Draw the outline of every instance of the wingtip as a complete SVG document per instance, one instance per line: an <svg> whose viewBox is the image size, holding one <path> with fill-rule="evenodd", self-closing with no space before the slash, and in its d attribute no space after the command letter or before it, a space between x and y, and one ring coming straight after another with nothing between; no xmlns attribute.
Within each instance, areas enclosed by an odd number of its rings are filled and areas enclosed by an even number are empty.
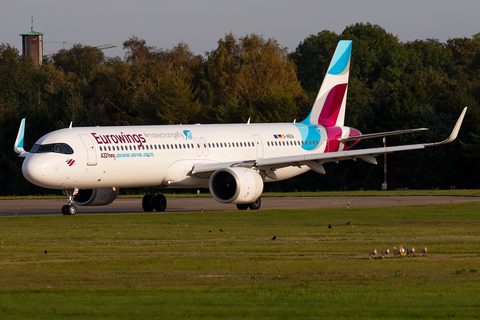
<svg viewBox="0 0 480 320"><path fill-rule="evenodd" d="M24 141L25 123L25 119L24 117L21 121L19 129L16 140L14 146L14 151L21 156L22 154L26 153L26 152L23 147Z"/></svg>
<svg viewBox="0 0 480 320"><path fill-rule="evenodd" d="M436 146L449 143L455 140L457 137L462 124L468 107L465 107L462 112L457 121L449 137L446 139L440 142L432 143L425 144L425 146Z"/></svg>

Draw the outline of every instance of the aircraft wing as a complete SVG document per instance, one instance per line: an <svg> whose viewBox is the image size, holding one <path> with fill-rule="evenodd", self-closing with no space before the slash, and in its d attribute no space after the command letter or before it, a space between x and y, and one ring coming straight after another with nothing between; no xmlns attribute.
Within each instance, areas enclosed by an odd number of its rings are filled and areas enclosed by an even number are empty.
<svg viewBox="0 0 480 320"><path fill-rule="evenodd" d="M206 164L202 163L194 165L192 171L193 175L204 177L208 177L216 171L228 167L245 167L249 168L256 167L262 171L268 172L275 169L292 166L298 166L307 165L313 170L320 173L325 174L322 164L329 162L336 162L344 160L352 160L361 159L372 164L377 164L375 156L382 154L400 151L422 149L426 148L424 144L416 144L414 145L409 145L392 147L374 148L354 150L334 152L324 153L315 153L311 154L260 159L257 160L237 162L228 162L210 163Z"/></svg>
<svg viewBox="0 0 480 320"><path fill-rule="evenodd" d="M221 162L219 163L195 164L192 170L192 174L207 177L217 170L227 167L235 166L244 167L255 167L262 171L264 171L271 177L276 179L272 169L281 168L291 166L299 166L306 165L318 173L326 174L322 164L329 162L336 162L344 160L352 160L361 159L372 164L377 164L375 157L381 154L391 153L401 151L415 150L422 149L429 146L436 146L449 143L455 140L457 136L465 115L467 108L464 108L456 124L448 138L439 142L387 147L373 148L343 151L323 153L315 153L303 155L298 155L281 157L267 158L249 161L230 162L226 163ZM404 132L414 132L409 130L401 130ZM373 135L381 136L381 132ZM420 129L412 129L411 130L417 131ZM420 130L424 130L422 127Z"/></svg>

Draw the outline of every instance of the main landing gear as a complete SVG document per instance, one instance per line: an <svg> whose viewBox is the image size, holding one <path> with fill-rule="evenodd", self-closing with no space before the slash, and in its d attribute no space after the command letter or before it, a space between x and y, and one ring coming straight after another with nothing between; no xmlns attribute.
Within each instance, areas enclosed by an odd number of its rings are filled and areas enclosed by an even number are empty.
<svg viewBox="0 0 480 320"><path fill-rule="evenodd" d="M164 195L162 194L155 195L155 192L153 188L150 188L150 194L145 195L142 200L142 206L145 212L151 212L154 210L158 212L164 212L167 206L167 201Z"/></svg>
<svg viewBox="0 0 480 320"><path fill-rule="evenodd" d="M236 205L238 210L246 210L249 208L252 210L257 210L260 208L261 204L261 199L259 196L259 198L254 201L255 202L244 204L238 204Z"/></svg>
<svg viewBox="0 0 480 320"><path fill-rule="evenodd" d="M62 209L62 214L65 215L74 215L77 213L77 209L75 205L73 203L73 197L78 193L78 189L71 189L67 190L64 190L64 194L67 195L68 199L68 204L63 206Z"/></svg>

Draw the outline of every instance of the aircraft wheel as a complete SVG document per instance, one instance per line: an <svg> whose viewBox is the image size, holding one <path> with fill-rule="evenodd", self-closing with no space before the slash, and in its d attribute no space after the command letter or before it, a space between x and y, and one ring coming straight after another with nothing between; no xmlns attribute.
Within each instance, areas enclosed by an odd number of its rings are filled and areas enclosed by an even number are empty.
<svg viewBox="0 0 480 320"><path fill-rule="evenodd" d="M145 212L152 212L154 209L152 196L148 194L144 196L142 200L142 207Z"/></svg>
<svg viewBox="0 0 480 320"><path fill-rule="evenodd" d="M247 210L249 208L249 204L236 204L238 210Z"/></svg>
<svg viewBox="0 0 480 320"><path fill-rule="evenodd" d="M261 199L260 197L253 202L248 204L248 207L252 210L258 210L261 206Z"/></svg>
<svg viewBox="0 0 480 320"><path fill-rule="evenodd" d="M62 215L68 215L67 210L68 205L64 205L62 208Z"/></svg>
<svg viewBox="0 0 480 320"><path fill-rule="evenodd" d="M158 212L164 212L167 206L167 201L164 195L163 194L159 194L155 196L153 200L153 205L154 209Z"/></svg>
<svg viewBox="0 0 480 320"><path fill-rule="evenodd" d="M77 209L75 205L67 205L66 211L67 215L75 215L77 213Z"/></svg>

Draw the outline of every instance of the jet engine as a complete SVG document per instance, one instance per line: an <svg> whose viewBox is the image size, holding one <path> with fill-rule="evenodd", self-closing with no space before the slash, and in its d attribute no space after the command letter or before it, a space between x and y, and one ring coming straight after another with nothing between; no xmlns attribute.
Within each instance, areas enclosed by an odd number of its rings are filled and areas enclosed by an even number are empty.
<svg viewBox="0 0 480 320"><path fill-rule="evenodd" d="M110 189L89 189L79 190L78 194L74 197L73 201L76 205L83 206L98 206L107 205L113 202L117 197L119 192L118 188L115 192L113 189L109 188Z"/></svg>
<svg viewBox="0 0 480 320"><path fill-rule="evenodd" d="M244 204L253 202L258 199L263 191L263 181L261 176L254 170L249 168L235 167L228 167L215 171L209 181L210 191L214 199L222 203Z"/></svg>

